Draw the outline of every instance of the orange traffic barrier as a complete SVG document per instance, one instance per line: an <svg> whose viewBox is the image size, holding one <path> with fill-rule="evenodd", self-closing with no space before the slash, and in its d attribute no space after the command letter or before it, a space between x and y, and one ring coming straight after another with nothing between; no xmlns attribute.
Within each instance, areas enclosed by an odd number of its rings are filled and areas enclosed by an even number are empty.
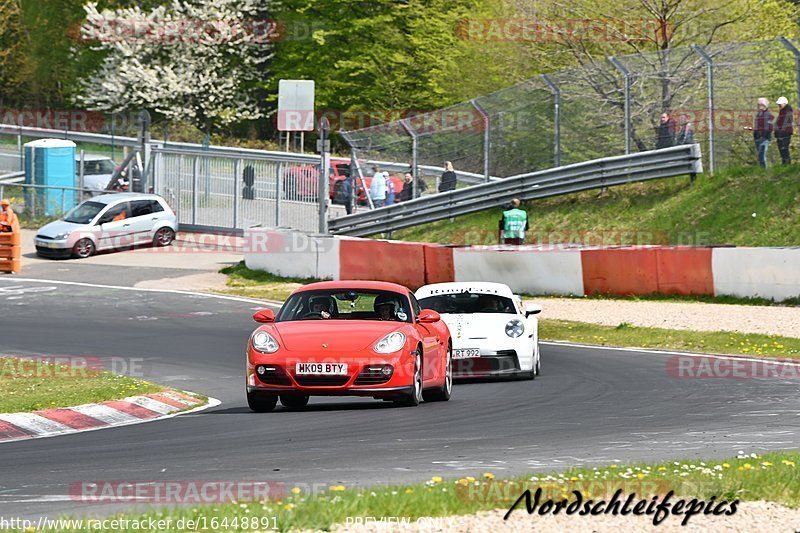
<svg viewBox="0 0 800 533"><path fill-rule="evenodd" d="M667 294L713 294L714 290L710 248L674 247L649 247L643 248L621 248L582 250L581 255L585 294L643 295L656 293Z"/></svg>
<svg viewBox="0 0 800 533"><path fill-rule="evenodd" d="M8 272L17 273L21 272L21 236L19 232L0 232L0 272Z"/></svg>
<svg viewBox="0 0 800 533"><path fill-rule="evenodd" d="M423 246L424 256L424 271L426 284L449 282L453 282L455 278L454 271L453 250L451 247L436 245L426 245Z"/></svg>
<svg viewBox="0 0 800 533"><path fill-rule="evenodd" d="M395 242L365 239L341 239L340 244L340 280L375 280L392 282L400 284L414 290L425 284L425 274L423 244L417 243Z"/></svg>

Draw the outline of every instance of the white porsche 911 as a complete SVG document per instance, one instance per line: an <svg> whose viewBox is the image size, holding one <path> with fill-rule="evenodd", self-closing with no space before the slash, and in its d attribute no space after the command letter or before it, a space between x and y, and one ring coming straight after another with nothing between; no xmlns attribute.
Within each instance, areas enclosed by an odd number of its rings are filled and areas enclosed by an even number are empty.
<svg viewBox="0 0 800 533"><path fill-rule="evenodd" d="M535 315L541 312L541 306L531 304L523 309L522 300L505 284L485 282L454 282L425 285L414 293L421 307L437 311L450 330L453 346L454 377L471 378L494 376L517 376L533 380L540 372L541 365L538 341L538 322Z"/></svg>

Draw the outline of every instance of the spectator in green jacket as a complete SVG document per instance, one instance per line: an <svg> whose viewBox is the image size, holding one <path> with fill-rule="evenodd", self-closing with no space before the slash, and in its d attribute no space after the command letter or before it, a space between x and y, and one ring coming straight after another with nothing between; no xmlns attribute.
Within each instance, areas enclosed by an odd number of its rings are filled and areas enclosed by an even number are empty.
<svg viewBox="0 0 800 533"><path fill-rule="evenodd" d="M502 216L499 222L498 235L499 242L504 244L519 245L524 244L525 232L529 228L527 214L524 210L520 209L521 202L518 198L514 198L511 203L508 209L504 211Z"/></svg>

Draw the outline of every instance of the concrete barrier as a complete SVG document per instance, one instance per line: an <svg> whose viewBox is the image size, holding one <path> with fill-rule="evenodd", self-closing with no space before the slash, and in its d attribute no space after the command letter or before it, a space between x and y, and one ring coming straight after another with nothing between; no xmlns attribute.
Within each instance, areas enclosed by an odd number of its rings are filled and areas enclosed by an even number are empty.
<svg viewBox="0 0 800 533"><path fill-rule="evenodd" d="M790 298L800 297L800 248L714 248L712 254L712 265L714 285L714 294L719 295L731 295L741 297L757 297L768 298L780 301Z"/></svg>
<svg viewBox="0 0 800 533"><path fill-rule="evenodd" d="M493 281L507 284L513 291L529 294L584 295L580 250L555 250L530 247L473 247L471 248L454 248L453 255L455 281Z"/></svg>
<svg viewBox="0 0 800 533"><path fill-rule="evenodd" d="M284 277L328 279L358 279L392 281L415 289L425 284L452 281L493 281L508 284L515 292L531 294L578 295L601 293L625 295L650 294L698 294L772 298L779 301L800 296L800 248L726 248L664 247L560 248L529 246L452 247L432 244L339 237L308 236L298 232L255 229L246 233L245 262L249 268L265 270Z"/></svg>
<svg viewBox="0 0 800 533"><path fill-rule="evenodd" d="M334 280L339 279L340 269L340 239L326 236L309 236L300 232L263 229L253 229L245 231L245 247L244 258L246 266L251 269L262 270L284 277L327 279Z"/></svg>

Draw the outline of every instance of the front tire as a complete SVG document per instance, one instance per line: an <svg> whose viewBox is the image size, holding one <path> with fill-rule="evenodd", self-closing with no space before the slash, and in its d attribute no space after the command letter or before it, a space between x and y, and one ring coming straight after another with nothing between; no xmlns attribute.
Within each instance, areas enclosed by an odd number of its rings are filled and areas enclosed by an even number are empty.
<svg viewBox="0 0 800 533"><path fill-rule="evenodd" d="M153 245L157 247L165 247L170 245L174 241L175 235L175 231L168 227L163 227L157 230L153 238Z"/></svg>
<svg viewBox="0 0 800 533"><path fill-rule="evenodd" d="M247 398L248 406L252 411L260 413L270 412L274 410L278 400L278 397L274 395L255 392L247 392Z"/></svg>
<svg viewBox="0 0 800 533"><path fill-rule="evenodd" d="M395 405L401 407L414 407L419 405L423 399L422 394L422 383L421 354L422 348L419 346L415 360L413 387L414 391L405 398L393 401Z"/></svg>
<svg viewBox="0 0 800 533"><path fill-rule="evenodd" d="M448 401L451 397L453 381L452 360L452 348L449 344L448 346L446 358L445 379L442 387L436 389L423 392L423 397L425 401Z"/></svg>
<svg viewBox="0 0 800 533"><path fill-rule="evenodd" d="M309 396L296 396L280 395L280 401L283 406L290 409L301 409L307 406L309 402Z"/></svg>
<svg viewBox="0 0 800 533"><path fill-rule="evenodd" d="M73 257L78 258L88 258L96 252L96 248L93 241L88 238L83 238L76 242L72 249L72 253Z"/></svg>

